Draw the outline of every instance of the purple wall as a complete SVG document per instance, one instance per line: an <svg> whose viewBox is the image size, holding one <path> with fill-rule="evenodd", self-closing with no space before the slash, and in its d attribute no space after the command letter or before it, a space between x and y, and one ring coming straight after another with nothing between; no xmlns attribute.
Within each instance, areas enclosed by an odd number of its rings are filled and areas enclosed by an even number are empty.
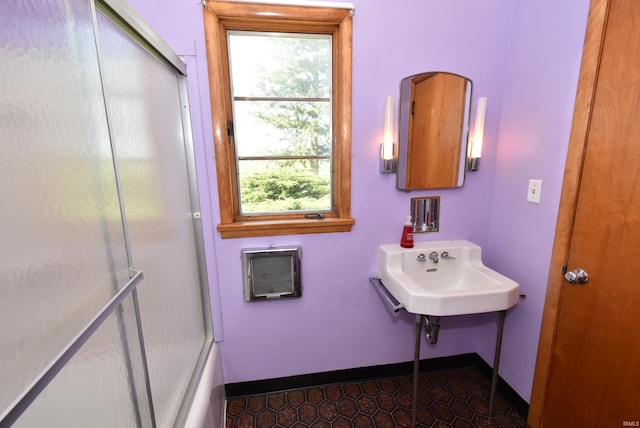
<svg viewBox="0 0 640 428"><path fill-rule="evenodd" d="M527 297L507 316L500 373L525 399L529 401L549 269L577 84L589 2L585 0L555 1L518 2L514 12L509 57L505 74L498 140L498 148L485 259L486 264L518 281ZM543 180L540 205L526 202L527 186L530 178ZM477 351L488 361L493 361L493 342L485 342ZM495 327L492 322L487 328L486 336L494 336Z"/></svg>
<svg viewBox="0 0 640 428"><path fill-rule="evenodd" d="M507 1L501 0L469 1L398 0L392 4L381 0L357 1L354 21L352 211L357 223L351 233L236 239L221 240L214 228L219 219L201 6L196 1L166 0L130 0L131 4L178 53L187 55L194 136L196 147L216 340L220 342L227 383L406 361L413 359L413 317L407 313L393 314L367 281L375 270L377 246L398 241L411 196L441 195L441 232L415 236L418 241L456 239L468 239L485 247L485 263L519 281L529 298L507 316L501 374L525 399L529 397L552 243L588 1ZM395 190L395 176L378 174L378 144L382 139L385 95L397 95L402 77L428 70L452 71L473 79L474 100L481 95L488 98L484 157L479 171L469 174L463 189L406 193ZM244 247L301 245L303 249L303 298L294 300L246 303L243 298L240 251ZM439 344L422 346L422 359L477 351L491 363L496 328L491 315L443 318ZM541 205L524 203L528 177L544 180Z"/></svg>

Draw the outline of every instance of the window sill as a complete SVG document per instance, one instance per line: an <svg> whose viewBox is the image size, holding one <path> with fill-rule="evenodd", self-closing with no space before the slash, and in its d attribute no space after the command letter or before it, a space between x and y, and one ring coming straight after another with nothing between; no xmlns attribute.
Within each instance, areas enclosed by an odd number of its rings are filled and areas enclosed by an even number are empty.
<svg viewBox="0 0 640 428"><path fill-rule="evenodd" d="M350 218L333 218L317 219L275 220L253 221L244 221L218 225L216 229L220 232L223 239L232 238L302 234L321 233L350 232L355 223L355 219Z"/></svg>

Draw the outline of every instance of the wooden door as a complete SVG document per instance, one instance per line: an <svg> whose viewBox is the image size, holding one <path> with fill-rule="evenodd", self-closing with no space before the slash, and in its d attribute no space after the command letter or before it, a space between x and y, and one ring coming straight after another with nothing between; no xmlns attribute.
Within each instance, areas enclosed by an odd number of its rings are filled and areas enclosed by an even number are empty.
<svg viewBox="0 0 640 428"><path fill-rule="evenodd" d="M640 0L611 0L602 4L601 48L594 75L591 108L586 124L582 169L575 206L575 215L567 246L566 269L570 271L581 268L589 274L588 284L574 285L557 278L562 272L550 272L560 290L555 322L555 336L551 349L542 409L536 409L531 425L549 427L610 427L635 426L640 420ZM595 47L585 45L585 56L590 54L587 50ZM539 392L534 385L534 400ZM543 375L538 365L536 375Z"/></svg>

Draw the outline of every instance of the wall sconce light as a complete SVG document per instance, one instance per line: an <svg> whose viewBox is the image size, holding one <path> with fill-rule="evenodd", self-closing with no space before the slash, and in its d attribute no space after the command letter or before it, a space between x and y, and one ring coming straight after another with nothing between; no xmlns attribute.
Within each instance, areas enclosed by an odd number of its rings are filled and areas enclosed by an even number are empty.
<svg viewBox="0 0 640 428"><path fill-rule="evenodd" d="M387 96L385 102L385 111L384 132L383 141L380 147L380 173L395 173L397 168L397 144L394 140L394 133L393 96Z"/></svg>
<svg viewBox="0 0 640 428"><path fill-rule="evenodd" d="M482 153L482 149L485 119L487 98L482 97L478 99L476 113L474 129L469 146L468 157L468 171L475 171L478 169L479 163Z"/></svg>

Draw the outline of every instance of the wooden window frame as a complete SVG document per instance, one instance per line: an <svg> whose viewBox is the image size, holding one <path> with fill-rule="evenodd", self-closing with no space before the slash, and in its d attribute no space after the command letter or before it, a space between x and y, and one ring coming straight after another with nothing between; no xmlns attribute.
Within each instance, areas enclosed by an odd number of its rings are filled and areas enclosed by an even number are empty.
<svg viewBox="0 0 640 428"><path fill-rule="evenodd" d="M217 226L222 238L337 232L350 232L355 221L351 216L351 177L352 65L352 10L337 8L214 1L208 0L204 12L204 18L217 176L221 223ZM236 152L234 143L227 134L227 121L232 118L229 82L226 30L287 32L321 34L330 34L333 38L333 89L333 112L332 187L333 211L323 213L324 219L305 219L305 213L283 213L240 216L236 172Z"/></svg>

